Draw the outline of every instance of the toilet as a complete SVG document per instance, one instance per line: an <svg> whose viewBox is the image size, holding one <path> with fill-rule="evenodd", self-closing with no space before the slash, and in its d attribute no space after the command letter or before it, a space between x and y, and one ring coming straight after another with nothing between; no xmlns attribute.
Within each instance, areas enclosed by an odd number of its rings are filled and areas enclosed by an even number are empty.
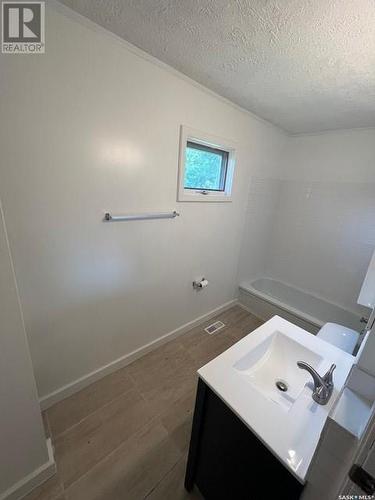
<svg viewBox="0 0 375 500"><path fill-rule="evenodd" d="M319 331L316 335L320 338L351 354L353 354L355 348L360 334L356 331L335 323L326 323Z"/></svg>

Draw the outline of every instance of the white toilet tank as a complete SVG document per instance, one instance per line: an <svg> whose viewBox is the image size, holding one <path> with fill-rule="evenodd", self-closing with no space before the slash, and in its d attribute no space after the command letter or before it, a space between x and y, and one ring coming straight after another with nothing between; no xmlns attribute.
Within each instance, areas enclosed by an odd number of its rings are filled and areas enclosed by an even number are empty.
<svg viewBox="0 0 375 500"><path fill-rule="evenodd" d="M351 354L353 353L359 337L359 333L356 331L335 323L326 323L319 331L317 334L318 337Z"/></svg>

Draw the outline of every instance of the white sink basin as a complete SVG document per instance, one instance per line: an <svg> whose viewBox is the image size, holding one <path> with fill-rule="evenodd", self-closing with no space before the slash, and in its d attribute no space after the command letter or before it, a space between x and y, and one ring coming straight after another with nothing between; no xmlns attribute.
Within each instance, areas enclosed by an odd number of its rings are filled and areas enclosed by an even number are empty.
<svg viewBox="0 0 375 500"><path fill-rule="evenodd" d="M327 417L356 358L279 317L275 316L203 367L198 372L200 377L227 405L289 470L303 484L306 479L306 475ZM304 370L299 369L296 363L300 360L310 363L322 376L334 362L337 366L334 375L334 390L331 398L326 405L319 405L312 399L311 376ZM283 380L288 386L288 390L284 393L278 390L275 384L276 380Z"/></svg>
<svg viewBox="0 0 375 500"><path fill-rule="evenodd" d="M306 383L311 382L311 376L304 370L298 368L297 361L305 361L318 371L322 357L296 341L276 330L275 332L234 363L233 367L238 371L245 380L266 397L279 405L286 411L288 411L301 393Z"/></svg>

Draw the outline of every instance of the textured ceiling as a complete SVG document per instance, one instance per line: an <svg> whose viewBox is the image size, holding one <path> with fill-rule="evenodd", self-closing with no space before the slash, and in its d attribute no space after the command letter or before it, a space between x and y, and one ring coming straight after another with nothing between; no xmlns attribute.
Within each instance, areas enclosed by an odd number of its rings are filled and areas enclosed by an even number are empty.
<svg viewBox="0 0 375 500"><path fill-rule="evenodd" d="M375 126L375 0L63 0L61 2L237 104L293 133L312 132L331 129Z"/></svg>

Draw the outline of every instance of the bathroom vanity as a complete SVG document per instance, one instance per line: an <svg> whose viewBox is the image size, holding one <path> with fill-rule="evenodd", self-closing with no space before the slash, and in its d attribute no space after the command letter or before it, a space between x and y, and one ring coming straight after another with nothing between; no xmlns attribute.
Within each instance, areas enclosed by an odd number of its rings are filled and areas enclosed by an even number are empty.
<svg viewBox="0 0 375 500"><path fill-rule="evenodd" d="M300 498L320 435L330 410L344 384L355 358L341 350L281 318L276 316L270 320L199 370L199 378L193 424L185 482L186 489L191 490L195 484L206 500L234 499L255 500L272 497L288 500ZM312 400L313 387L310 374L298 368L297 361L305 361L323 375L333 363L337 366L334 375L334 388L331 398L326 405L321 405Z"/></svg>

